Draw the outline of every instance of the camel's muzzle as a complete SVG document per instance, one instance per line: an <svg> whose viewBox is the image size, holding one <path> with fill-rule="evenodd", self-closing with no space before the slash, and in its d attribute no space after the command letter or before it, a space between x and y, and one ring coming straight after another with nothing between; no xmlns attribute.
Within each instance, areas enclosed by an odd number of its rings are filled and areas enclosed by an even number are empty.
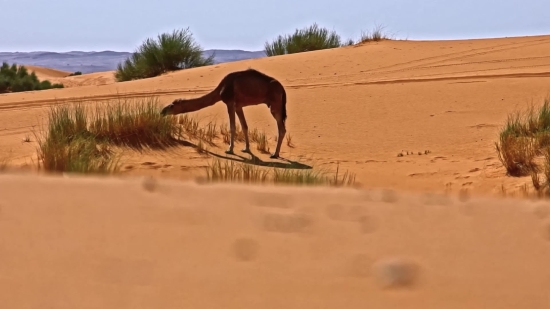
<svg viewBox="0 0 550 309"><path fill-rule="evenodd" d="M166 106L161 110L161 115L164 116L172 114L172 110L173 104L170 104Z"/></svg>

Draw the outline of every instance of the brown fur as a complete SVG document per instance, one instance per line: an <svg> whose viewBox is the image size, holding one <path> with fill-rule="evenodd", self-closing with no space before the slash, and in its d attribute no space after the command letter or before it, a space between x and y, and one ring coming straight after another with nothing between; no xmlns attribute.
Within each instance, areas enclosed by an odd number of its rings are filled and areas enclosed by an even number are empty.
<svg viewBox="0 0 550 309"><path fill-rule="evenodd" d="M273 78L253 69L250 69L242 71L238 71L227 74L221 81L215 89L203 96L191 99L177 99L162 109L161 115L174 115L196 111L215 104L220 101L225 103L228 111L231 135L229 148L226 153L233 154L235 131L235 113L239 119L245 138L245 147L242 152L250 152L249 145L248 128L243 111L243 107L265 103L270 109L271 113L277 122L278 130L278 137L276 149L270 158L278 158L282 142L286 132L285 122L287 117L286 108L286 93L284 88L280 82Z"/></svg>

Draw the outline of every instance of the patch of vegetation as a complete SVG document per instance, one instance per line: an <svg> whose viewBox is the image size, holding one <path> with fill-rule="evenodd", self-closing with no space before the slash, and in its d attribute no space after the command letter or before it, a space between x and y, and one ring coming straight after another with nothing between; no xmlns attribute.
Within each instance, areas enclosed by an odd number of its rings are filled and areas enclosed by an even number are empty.
<svg viewBox="0 0 550 309"><path fill-rule="evenodd" d="M99 102L94 104L95 110L89 114L90 119L89 131L94 135L96 139L120 146L126 146L136 148L146 147L155 148L162 148L174 145L175 141L174 136L181 136L181 128L174 117L164 117L160 115L159 110L161 105L157 98L152 97L141 99L134 101L125 99L108 102Z"/></svg>
<svg viewBox="0 0 550 309"><path fill-rule="evenodd" d="M7 62L4 62L0 68L0 93L18 92L29 91L43 90L55 88L64 88L63 84L53 84L47 80L40 81L34 72L29 73L27 68L24 66L19 66L14 63L10 66Z"/></svg>
<svg viewBox="0 0 550 309"><path fill-rule="evenodd" d="M264 132L258 132L254 137L254 139L255 143L256 141L257 147L256 149L262 153L269 153L270 151L269 144L267 136Z"/></svg>
<svg viewBox="0 0 550 309"><path fill-rule="evenodd" d="M95 110L80 103L53 105L48 114L48 124L46 130L40 134L35 134L38 145L37 151L40 168L50 172L101 173L109 173L117 171L119 167L118 160L114 154L113 146L142 147L146 146L154 148L168 146L175 142L174 136L179 136L181 129L172 117L159 117L159 104L154 98L138 100L137 102L119 101L115 104L111 102L94 102Z"/></svg>
<svg viewBox="0 0 550 309"><path fill-rule="evenodd" d="M349 41L344 43L339 35L334 31L329 31L328 29L320 27L315 23L313 25L300 29L296 29L294 34L280 35L271 42L266 42L264 46L264 51L268 57L273 56L305 52L326 49L341 47L349 44Z"/></svg>
<svg viewBox="0 0 550 309"><path fill-rule="evenodd" d="M209 65L213 64L214 54L209 57L204 57L202 48L194 40L188 28L181 30L176 30L171 33L165 33L158 35L157 40L148 37L136 50L130 57L123 62L118 64L115 74L116 80L120 82L153 77L160 75L166 72Z"/></svg>
<svg viewBox="0 0 550 309"><path fill-rule="evenodd" d="M82 75L82 72L81 71L77 71L68 75L69 76L75 76Z"/></svg>
<svg viewBox="0 0 550 309"><path fill-rule="evenodd" d="M360 43L375 42L389 39L389 38L383 31L383 27L381 26L376 26L372 31L366 32L362 32L358 44Z"/></svg>
<svg viewBox="0 0 550 309"><path fill-rule="evenodd" d="M38 155L39 167L49 172L101 173L105 173L117 170L116 162L111 157L111 149L105 144L100 143L87 129L88 128L85 109L82 105L78 104L73 106L62 105L53 107L50 111L48 116L49 124L44 137L35 133L38 144Z"/></svg>
<svg viewBox="0 0 550 309"><path fill-rule="evenodd" d="M343 175L339 175L339 165L334 175L330 176L328 172L323 170L303 169L292 169L272 167L265 167L233 161L214 159L206 168L206 180L209 182L224 182L270 184L308 185L348 186L353 186L355 183L355 175L346 171Z"/></svg>
<svg viewBox="0 0 550 309"><path fill-rule="evenodd" d="M501 129L499 136L499 141L495 145L499 159L506 169L508 175L513 176L525 176L537 171L537 166L534 159L539 155L543 153L544 148L550 146L550 100L546 99L542 105L536 109L532 106L524 111L518 111L513 113L508 116L505 124Z"/></svg>
<svg viewBox="0 0 550 309"><path fill-rule="evenodd" d="M540 195L550 196L550 99L547 97L542 105L536 108L532 105L526 110L512 113L508 116L505 124L501 129L499 136L499 141L494 144L500 161L506 169L508 175L517 177L530 175L534 187Z"/></svg>

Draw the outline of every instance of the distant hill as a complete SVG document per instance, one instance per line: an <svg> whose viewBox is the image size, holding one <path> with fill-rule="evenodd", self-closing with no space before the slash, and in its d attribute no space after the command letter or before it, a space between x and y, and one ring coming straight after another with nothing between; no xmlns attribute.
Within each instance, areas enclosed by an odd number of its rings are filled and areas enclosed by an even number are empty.
<svg viewBox="0 0 550 309"><path fill-rule="evenodd" d="M22 65L32 65L72 72L80 71L83 73L90 73L115 70L118 63L123 61L129 57L132 53L126 52L105 51L95 52L71 51L62 53L42 51L36 51L34 52L0 52L0 63L5 61L10 64L15 63ZM207 57L215 53L214 63L220 63L236 61L255 58L261 58L266 56L263 51L226 50L216 49L205 50L203 54Z"/></svg>

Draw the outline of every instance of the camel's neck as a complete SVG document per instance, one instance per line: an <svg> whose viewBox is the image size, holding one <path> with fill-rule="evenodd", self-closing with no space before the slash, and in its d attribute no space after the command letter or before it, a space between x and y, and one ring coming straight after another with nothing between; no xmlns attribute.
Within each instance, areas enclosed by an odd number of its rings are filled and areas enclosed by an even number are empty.
<svg viewBox="0 0 550 309"><path fill-rule="evenodd" d="M177 114L182 113L186 113L200 110L206 107L213 105L221 99L217 88L215 90L203 96L197 98L189 99L179 99L174 102L175 111Z"/></svg>

